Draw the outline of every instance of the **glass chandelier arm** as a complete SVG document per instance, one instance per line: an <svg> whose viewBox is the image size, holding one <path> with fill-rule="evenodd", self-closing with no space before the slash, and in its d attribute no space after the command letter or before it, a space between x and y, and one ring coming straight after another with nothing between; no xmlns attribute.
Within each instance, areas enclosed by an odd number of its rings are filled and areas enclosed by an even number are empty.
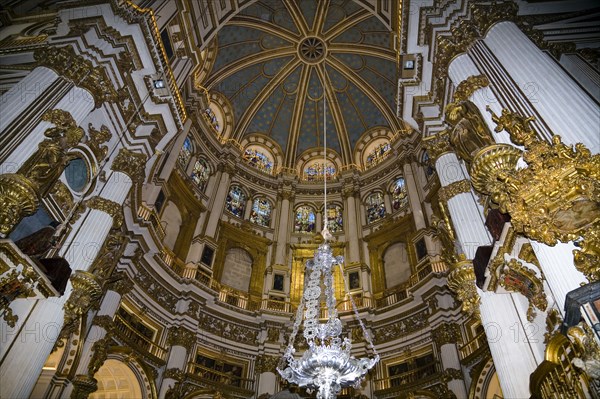
<svg viewBox="0 0 600 399"><path fill-rule="evenodd" d="M354 300L349 290L347 282L345 278L344 271L343 267L341 263L339 263L340 270L343 282L343 286L346 293L351 303L352 308L356 318L358 321L364 336L372 350L376 358L379 359L379 355L369 334L363 322L359 316L358 310Z"/></svg>

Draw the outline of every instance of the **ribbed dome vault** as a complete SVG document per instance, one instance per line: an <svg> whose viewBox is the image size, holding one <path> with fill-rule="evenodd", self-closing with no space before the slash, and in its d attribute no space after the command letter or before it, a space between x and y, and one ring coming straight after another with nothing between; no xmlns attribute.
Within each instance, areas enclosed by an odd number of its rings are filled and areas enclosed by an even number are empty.
<svg viewBox="0 0 600 399"><path fill-rule="evenodd" d="M216 38L218 50L211 70L202 83L211 93L218 92L227 98L233 110L234 118L233 138L240 141L248 134L261 133L270 137L280 145L285 155L285 166L293 167L298 156L310 148L322 146L323 118L323 85L327 101L328 146L340 155L344 164L353 163L352 156L355 145L364 132L380 125L397 132L401 124L395 114L395 99L397 84L396 54L393 48L393 35L372 12L351 0L316 1L312 0L287 0L283 1L259 1L244 9L220 30Z"/></svg>

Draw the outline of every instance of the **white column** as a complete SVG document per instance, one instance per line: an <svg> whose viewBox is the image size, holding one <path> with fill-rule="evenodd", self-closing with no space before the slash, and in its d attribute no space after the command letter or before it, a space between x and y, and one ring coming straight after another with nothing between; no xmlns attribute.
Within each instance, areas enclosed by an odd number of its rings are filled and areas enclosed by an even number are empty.
<svg viewBox="0 0 600 399"><path fill-rule="evenodd" d="M253 203L253 199L251 198L249 198L246 202L243 219L245 220L249 220L252 210Z"/></svg>
<svg viewBox="0 0 600 399"><path fill-rule="evenodd" d="M0 107L2 110L2 118L0 118L0 133L4 131L10 123L27 110L32 107L34 101L41 97L43 92L59 77L54 71L45 67L35 67L28 75L6 92L0 96Z"/></svg>
<svg viewBox="0 0 600 399"><path fill-rule="evenodd" d="M357 220L359 216L356 207L356 199L353 192L347 193L346 200L347 217L344 222L347 226L345 233L346 239L349 244L349 256L348 263L360 262L360 255L359 242L357 230Z"/></svg>
<svg viewBox="0 0 600 399"><path fill-rule="evenodd" d="M461 370L461 366L456 344L450 343L446 343L440 347L441 359L444 370L448 369L452 369ZM448 388L455 394L457 398L466 398L468 397L464 381L459 379L453 379L448 382Z"/></svg>
<svg viewBox="0 0 600 399"><path fill-rule="evenodd" d="M12 339L12 344L7 354L0 365L0 382L11 381L0 385L0 398L17 398L28 397L31 393L39 376L43 366L53 347L64 322L64 313L62 307L71 294L72 287L70 281L62 297L38 300L19 334ZM102 211L91 208L73 227L60 252L61 256L68 260L72 270L88 270L95 259L113 223L113 217ZM112 172L106 184L101 190L101 197L122 204L128 193L132 183L128 176L120 172Z"/></svg>
<svg viewBox="0 0 600 399"><path fill-rule="evenodd" d="M27 139L20 143L14 151L8 156L3 164L2 169L10 167L14 172L19 167L37 151L39 143L45 138L44 135L45 130L53 126L50 122L42 121L27 135ZM53 109L61 109L70 113L77 125L82 122L94 108L94 103L91 99L91 95L87 90L76 87L73 87L56 105Z"/></svg>
<svg viewBox="0 0 600 399"><path fill-rule="evenodd" d="M496 115L501 115L502 106L490 86L477 89L468 99L475 104L479 110L483 119L490 130L494 139L498 143L511 143L509 134L504 131L498 133L494 132L496 125L492 120L492 114L485 110L488 105ZM448 74L450 79L455 87L468 78L472 76L477 76L485 73L480 71L468 54L463 54L453 59L448 68Z"/></svg>
<svg viewBox="0 0 600 399"><path fill-rule="evenodd" d="M573 250L577 248L571 243L557 243L553 248L544 244L532 241L532 247L538 260L552 294L557 302L558 308L564 318L564 307L567 293L578 288L583 284L587 284L588 282L584 275L574 267Z"/></svg>
<svg viewBox="0 0 600 399"><path fill-rule="evenodd" d="M267 393L266 394L274 395L277 384L277 380L276 376L273 372L267 371L259 375L257 392L257 396Z"/></svg>
<svg viewBox="0 0 600 399"><path fill-rule="evenodd" d="M485 219L483 216L483 210L479 204L472 190L465 193L461 193L451 198L447 201L448 210L452 219L455 232L467 259L473 259L476 251L479 246L491 244L491 238L485 226ZM463 169L455 153L445 153L438 158L436 162L436 167L442 188L450 184L466 179Z"/></svg>
<svg viewBox="0 0 600 399"><path fill-rule="evenodd" d="M281 196L279 214L279 223L277 233L277 240L275 252L275 264L286 265L286 252L288 239L287 239L289 228L290 193L283 193Z"/></svg>
<svg viewBox="0 0 600 399"><path fill-rule="evenodd" d="M529 383L529 377L538 366L535 360L535 353L531 346L529 341L543 339L544 331L534 332L527 327L519 317L519 311L516 305L520 305L520 294L502 294L478 291L481 299L480 309L481 321L486 333L487 339L504 397L509 398L530 398Z"/></svg>
<svg viewBox="0 0 600 399"><path fill-rule="evenodd" d="M187 355L187 350L185 347L178 345L174 345L170 347L168 361L165 370L172 369L179 369L185 372ZM158 397L160 398L164 398L168 390L176 384L176 380L172 378L167 377L162 380Z"/></svg>
<svg viewBox="0 0 600 399"><path fill-rule="evenodd" d="M598 122L600 118L600 110L593 100L551 56L541 50L512 22L500 22L491 28L484 40L513 81L523 90L525 87L529 101L553 133L560 135L565 143L572 144L580 142L586 145L592 153L600 153L600 135L598 135Z"/></svg>
<svg viewBox="0 0 600 399"><path fill-rule="evenodd" d="M403 166L403 175L404 177L410 205L413 216L415 222L415 226L417 230L426 229L425 217L422 209L414 174L410 163L405 163Z"/></svg>
<svg viewBox="0 0 600 399"><path fill-rule="evenodd" d="M210 209L210 214L205 231L205 235L211 238L215 238L216 231L218 226L218 222L223 212L226 197L229 190L230 176L226 168L222 169L219 184Z"/></svg>

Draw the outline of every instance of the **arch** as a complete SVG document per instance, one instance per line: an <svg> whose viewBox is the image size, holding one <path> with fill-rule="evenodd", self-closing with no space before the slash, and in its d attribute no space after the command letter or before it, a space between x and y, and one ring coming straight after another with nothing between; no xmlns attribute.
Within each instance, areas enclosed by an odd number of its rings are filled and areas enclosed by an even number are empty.
<svg viewBox="0 0 600 399"><path fill-rule="evenodd" d="M386 288L388 289L399 285L409 280L411 275L411 269L407 247L406 243L402 242L395 242L387 247L382 255Z"/></svg>
<svg viewBox="0 0 600 399"><path fill-rule="evenodd" d="M226 139L230 138L233 130L234 122L234 116L233 109L230 102L223 94L213 90L208 97L209 104L207 106L203 111L204 118L209 125L213 127L213 131L222 139Z"/></svg>
<svg viewBox="0 0 600 399"><path fill-rule="evenodd" d="M261 145L251 144L245 148L242 157L246 162L255 168L261 171L269 174L273 174L275 169L275 164L273 155Z"/></svg>
<svg viewBox="0 0 600 399"><path fill-rule="evenodd" d="M248 292L249 288L252 271L253 261L252 257L249 252L242 248L238 247L234 247L227 250L225 256L221 281L221 283L241 291Z"/></svg>
<svg viewBox="0 0 600 399"><path fill-rule="evenodd" d="M354 154L354 162L364 170L376 165L385 159L392 151L391 144L394 139L394 135L390 129L386 127L379 126L370 129L365 132L358 141L355 147ZM372 157L372 161L368 161Z"/></svg>
<svg viewBox="0 0 600 399"><path fill-rule="evenodd" d="M93 377L98 381L98 390L89 395L89 399L141 399L146 397L143 392L142 385L133 370L125 363L119 360L112 358L108 358Z"/></svg>
<svg viewBox="0 0 600 399"><path fill-rule="evenodd" d="M255 146L260 148L270 156L273 163L273 170L276 172L283 163L284 154L279 144L270 137L264 134L260 133L254 133L250 134L246 134L240 143L244 149Z"/></svg>
<svg viewBox="0 0 600 399"><path fill-rule="evenodd" d="M485 360L475 366L472 372L472 380L469 392L469 397L472 398L479 397L484 398L493 397L503 397L496 370L491 355Z"/></svg>
<svg viewBox="0 0 600 399"><path fill-rule="evenodd" d="M334 151L328 148L326 158L327 168L323 168L324 156L324 152L323 148L313 148L315 149L310 149L301 154L297 162L297 172L301 179L305 181L322 181L326 175L330 179L337 178L337 176L342 167L342 162L340 156ZM313 168L315 169L307 172L307 168Z"/></svg>
<svg viewBox="0 0 600 399"><path fill-rule="evenodd" d="M174 250L175 244L177 240L182 223L182 216L181 212L177 206L173 201L169 200L162 213L161 218L161 223L165 232L165 236L163 242L164 245L171 250Z"/></svg>

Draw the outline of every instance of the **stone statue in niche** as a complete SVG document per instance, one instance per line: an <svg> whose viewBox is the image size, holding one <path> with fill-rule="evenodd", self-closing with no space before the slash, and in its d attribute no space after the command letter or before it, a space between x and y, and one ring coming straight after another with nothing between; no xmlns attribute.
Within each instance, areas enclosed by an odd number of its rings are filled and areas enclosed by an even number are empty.
<svg viewBox="0 0 600 399"><path fill-rule="evenodd" d="M469 101L461 101L448 104L445 109L445 120L451 127L449 138L450 142L459 156L464 160L469 163L473 160L474 155L481 149L487 146L495 143L491 133L476 105Z"/></svg>

